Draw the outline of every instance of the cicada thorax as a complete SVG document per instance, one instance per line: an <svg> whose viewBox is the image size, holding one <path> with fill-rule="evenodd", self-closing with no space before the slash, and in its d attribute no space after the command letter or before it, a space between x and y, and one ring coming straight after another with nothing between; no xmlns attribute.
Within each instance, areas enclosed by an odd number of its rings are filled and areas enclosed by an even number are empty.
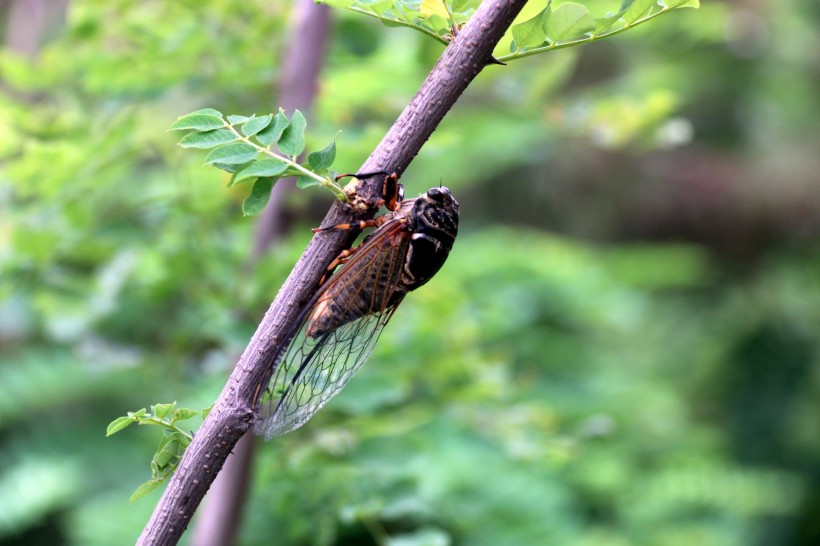
<svg viewBox="0 0 820 546"><path fill-rule="evenodd" d="M314 304L309 319L307 335L315 337L335 329L362 316L395 308L407 293L425 284L443 265L452 247L457 233L458 215L458 204L446 188L434 188L412 201L407 201L396 211L389 214L386 222L361 244L363 248L375 244L379 248L368 248L370 259L353 261L341 271L341 278L327 287ZM379 236L382 229L388 236Z"/></svg>

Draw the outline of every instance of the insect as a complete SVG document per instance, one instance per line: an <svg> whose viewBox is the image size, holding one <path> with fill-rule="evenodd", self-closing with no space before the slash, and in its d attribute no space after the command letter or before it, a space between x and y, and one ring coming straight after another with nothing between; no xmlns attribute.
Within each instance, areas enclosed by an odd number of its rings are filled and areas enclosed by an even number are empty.
<svg viewBox="0 0 820 546"><path fill-rule="evenodd" d="M385 178L384 203L391 211L373 220L313 230L377 228L358 246L345 251L329 265L328 272L342 265L320 288L300 316L290 342L274 359L272 376L260 402L260 418L253 430L268 439L284 434L303 425L347 383L369 357L381 332L407 293L427 283L444 263L454 243L458 228L459 205L446 187L434 187L413 200L402 200L403 190L394 174Z"/></svg>

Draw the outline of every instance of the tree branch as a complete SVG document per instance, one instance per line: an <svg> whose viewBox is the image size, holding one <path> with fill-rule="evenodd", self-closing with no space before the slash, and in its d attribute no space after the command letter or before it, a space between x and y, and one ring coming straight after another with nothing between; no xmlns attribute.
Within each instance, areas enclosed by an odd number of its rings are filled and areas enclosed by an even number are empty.
<svg viewBox="0 0 820 546"><path fill-rule="evenodd" d="M331 230L314 237L286 280L239 361L210 413L190 445L138 541L141 545L173 545L177 543L202 499L236 443L252 424L258 386L266 384L271 374L270 361L287 340L286 335L294 324L299 313L315 291L326 266L352 241L349 233ZM380 143L361 168L361 172L383 170L403 172L459 97L491 58L492 50L527 0L487 0L480 5L474 16L447 48L419 90ZM338 203L333 204L322 225L331 225L356 219ZM380 182L371 178L363 181L360 191L365 198L372 199L378 197Z"/></svg>

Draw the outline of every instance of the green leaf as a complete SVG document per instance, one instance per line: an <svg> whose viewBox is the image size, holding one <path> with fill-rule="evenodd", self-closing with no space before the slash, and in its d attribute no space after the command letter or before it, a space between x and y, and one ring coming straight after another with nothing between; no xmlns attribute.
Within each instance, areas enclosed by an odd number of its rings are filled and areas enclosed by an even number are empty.
<svg viewBox="0 0 820 546"><path fill-rule="evenodd" d="M124 416L116 419L109 424L106 430L106 436L110 436L116 433L125 428L136 421L136 419L128 416Z"/></svg>
<svg viewBox="0 0 820 546"><path fill-rule="evenodd" d="M306 127L306 121L300 110L295 110L293 115L290 121L290 125L284 130L278 144L279 150L284 154L295 157L302 153L305 145L304 136L304 131Z"/></svg>
<svg viewBox="0 0 820 546"><path fill-rule="evenodd" d="M525 48L529 48L536 47L546 42L546 35L544 30L544 26L551 13L551 2L548 2L546 7L532 18L519 24L513 26L511 30L513 38L513 51L520 51Z"/></svg>
<svg viewBox="0 0 820 546"><path fill-rule="evenodd" d="M249 119L241 128L243 134L249 137L256 134L270 124L272 119L270 115L266 115L259 117Z"/></svg>
<svg viewBox="0 0 820 546"><path fill-rule="evenodd" d="M296 182L296 186L301 189L310 188L308 187L316 186L321 184L321 182L312 177L306 175L302 175L297 178Z"/></svg>
<svg viewBox="0 0 820 546"><path fill-rule="evenodd" d="M308 163L313 170L321 170L329 168L335 160L336 154L336 140L340 132L338 132L331 143L321 151L313 152L308 155Z"/></svg>
<svg viewBox="0 0 820 546"><path fill-rule="evenodd" d="M232 174L236 172L241 170L252 163L254 161L250 161L245 163L239 164L228 164L216 162L211 165L222 170Z"/></svg>
<svg viewBox="0 0 820 546"><path fill-rule="evenodd" d="M128 412L128 416L130 417L137 418L137 419L141 417L147 413L147 409L145 408L141 408L141 409L135 412Z"/></svg>
<svg viewBox="0 0 820 546"><path fill-rule="evenodd" d="M288 165L277 159L263 159L251 163L246 167L236 173L229 184L229 188L237 183L250 178L269 177L277 177L287 169Z"/></svg>
<svg viewBox="0 0 820 546"><path fill-rule="evenodd" d="M228 118L227 119L230 124L235 125L241 124L251 119L250 117L241 115L230 115L226 117Z"/></svg>
<svg viewBox="0 0 820 546"><path fill-rule="evenodd" d="M698 9L700 6L699 0L658 0L659 4L666 7L668 9L693 8Z"/></svg>
<svg viewBox="0 0 820 546"><path fill-rule="evenodd" d="M265 146L269 146L274 143L279 141L283 132L288 126L290 122L289 121L284 113L280 111L272 119L272 123L256 134L256 140L261 144Z"/></svg>
<svg viewBox="0 0 820 546"><path fill-rule="evenodd" d="M657 6L656 0L634 0L629 2L625 2L622 6L621 13L622 18L627 26L632 24L650 15L654 12L660 10L660 6Z"/></svg>
<svg viewBox="0 0 820 546"><path fill-rule="evenodd" d="M547 39L553 44L586 37L595 30L595 21L585 6L574 3L564 3L557 7L548 19L544 28Z"/></svg>
<svg viewBox="0 0 820 546"><path fill-rule="evenodd" d="M179 440L179 432L173 432L162 436L158 449L154 456L154 460L160 469L175 465L179 458L183 454L184 449Z"/></svg>
<svg viewBox="0 0 820 546"><path fill-rule="evenodd" d="M224 122L221 117L221 113L212 109L202 109L180 117L169 127L169 130L189 130L204 131L224 127Z"/></svg>
<svg viewBox="0 0 820 546"><path fill-rule="evenodd" d="M175 407L176 403L160 404L155 404L152 408L154 415L160 419L162 419L168 415Z"/></svg>
<svg viewBox="0 0 820 546"><path fill-rule="evenodd" d="M186 408L181 408L174 411L173 418L176 420L186 420L194 417L200 414L199 412Z"/></svg>
<svg viewBox="0 0 820 546"><path fill-rule="evenodd" d="M129 503L133 503L143 497L147 495L156 489L162 484L163 480L151 480L139 485L129 499Z"/></svg>
<svg viewBox="0 0 820 546"><path fill-rule="evenodd" d="M206 408L203 408L200 412L201 415L203 420L207 417L211 410L213 406L213 405Z"/></svg>
<svg viewBox="0 0 820 546"><path fill-rule="evenodd" d="M237 137L232 131L223 128L205 132L196 132L185 135L180 141L179 145L184 148L194 148L205 149L212 148L219 145L235 141Z"/></svg>
<svg viewBox="0 0 820 546"><path fill-rule="evenodd" d="M258 178L254 184L250 194L243 203L242 209L245 216L255 215L263 209L269 200L271 190L275 180L274 178Z"/></svg>
<svg viewBox="0 0 820 546"><path fill-rule="evenodd" d="M236 164L248 162L254 158L258 151L252 146L246 143L240 142L236 142L218 147L211 151L205 158L205 164L221 163L224 164Z"/></svg>

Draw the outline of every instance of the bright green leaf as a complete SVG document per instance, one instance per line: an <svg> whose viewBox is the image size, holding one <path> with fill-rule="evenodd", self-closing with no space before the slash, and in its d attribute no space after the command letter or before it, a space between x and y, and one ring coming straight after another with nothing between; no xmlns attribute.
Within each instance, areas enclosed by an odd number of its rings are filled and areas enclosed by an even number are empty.
<svg viewBox="0 0 820 546"><path fill-rule="evenodd" d="M700 7L699 0L658 0L659 4L669 9L690 8L694 8L696 9Z"/></svg>
<svg viewBox="0 0 820 546"><path fill-rule="evenodd" d="M511 28L515 51L519 51L525 48L529 48L536 47L546 42L546 35L544 31L544 26L551 13L551 2L548 2L546 7L532 18L519 24L515 25Z"/></svg>
<svg viewBox="0 0 820 546"><path fill-rule="evenodd" d="M160 419L162 419L168 415L175 407L176 403L161 404L157 404L152 407L154 415Z"/></svg>
<svg viewBox="0 0 820 546"><path fill-rule="evenodd" d="M638 21L650 15L654 12L659 11L660 9L655 0L634 0L630 2L624 2L621 12L622 18L628 26Z"/></svg>
<svg viewBox="0 0 820 546"><path fill-rule="evenodd" d="M174 411L173 418L176 420L184 420L192 418L198 415L200 412L185 408L181 408Z"/></svg>
<svg viewBox="0 0 820 546"><path fill-rule="evenodd" d="M595 30L595 21L585 6L574 3L565 3L558 6L553 12L546 22L544 29L547 39L553 44L586 37L590 33Z"/></svg>
<svg viewBox="0 0 820 546"><path fill-rule="evenodd" d="M248 162L254 158L257 153L257 149L247 143L237 142L218 147L212 150L206 157L205 164L221 163L226 164L236 164Z"/></svg>
<svg viewBox="0 0 820 546"><path fill-rule="evenodd" d="M261 144L265 146L269 146L274 143L279 141L283 132L288 126L290 122L289 121L284 113L280 111L272 118L272 122L256 134L256 140Z"/></svg>
<svg viewBox="0 0 820 546"><path fill-rule="evenodd" d="M227 143L235 141L237 137L232 131L223 128L205 132L196 132L185 135L180 141L179 145L184 148L193 148L206 149L215 147Z"/></svg>
<svg viewBox="0 0 820 546"><path fill-rule="evenodd" d="M211 410L213 406L210 406L206 408L203 408L200 412L201 415L203 420L207 417Z"/></svg>
<svg viewBox="0 0 820 546"><path fill-rule="evenodd" d="M137 412L128 412L128 416L131 417L135 418L139 418L146 414L148 409L144 408L140 408L142 409L135 411Z"/></svg>
<svg viewBox="0 0 820 546"><path fill-rule="evenodd" d="M139 485L129 499L129 503L133 503L143 497L147 495L156 489L162 484L162 480L151 480Z"/></svg>
<svg viewBox="0 0 820 546"><path fill-rule="evenodd" d="M268 159L267 158L254 162L250 163L247 167L237 172L230 182L229 187L234 185L238 182L252 178L267 177L277 177L287 169L288 165L276 159L272 158Z"/></svg>
<svg viewBox="0 0 820 546"><path fill-rule="evenodd" d="M336 139L338 138L339 132L327 147L320 151L310 153L308 156L308 163L313 170L321 170L329 168L335 160L336 154Z"/></svg>
<svg viewBox="0 0 820 546"><path fill-rule="evenodd" d="M106 431L106 436L110 436L116 433L125 428L136 421L136 419L128 416L124 416L116 419L109 424Z"/></svg>
<svg viewBox="0 0 820 546"><path fill-rule="evenodd" d="M290 125L284 130L278 143L279 150L284 154L291 156L298 156L304 149L305 144L304 135L304 131L306 127L306 121L300 110L295 110L293 115L290 121Z"/></svg>
<svg viewBox="0 0 820 546"><path fill-rule="evenodd" d="M270 124L272 119L270 115L267 115L251 119L244 124L241 129L243 134L246 136L253 136L266 127Z"/></svg>
<svg viewBox="0 0 820 546"><path fill-rule="evenodd" d="M259 178L254 184L250 194L243 203L242 209L245 216L255 215L263 209L269 200L271 190L275 179L271 178Z"/></svg>

